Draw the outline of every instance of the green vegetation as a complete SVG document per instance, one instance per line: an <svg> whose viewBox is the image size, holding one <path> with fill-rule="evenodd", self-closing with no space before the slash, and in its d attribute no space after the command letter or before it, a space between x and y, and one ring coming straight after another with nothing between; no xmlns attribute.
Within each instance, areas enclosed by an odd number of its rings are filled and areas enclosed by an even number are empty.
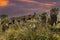
<svg viewBox="0 0 60 40"><path fill-rule="evenodd" d="M29 15L29 16L19 17L20 20L20 22L17 22L18 19L15 19L16 20L14 24L13 23L9 25L8 25L9 27L8 29L5 30L5 32L2 32L2 27L3 27L3 24L8 24L10 20L7 18L7 16L5 17L2 20L3 23L2 24L0 24L0 40L60 40L60 32L59 31L57 31L58 29L56 28L55 24L54 26L49 25L49 23L47 23L43 20L44 22L40 21L41 19L40 19L40 16L38 18L35 12L33 16L32 15ZM46 13L45 14L42 14L45 15ZM30 18L32 18L30 19ZM57 9L56 9L57 10ZM41 15L42 16L42 15ZM3 17L3 16L2 16ZM29 17L30 16L30 17ZM24 17L25 17L25 18ZM44 19L44 18L43 18ZM11 20L12 20L12 19ZM25 22L24 22L25 21ZM45 22L45 23L44 22Z"/></svg>

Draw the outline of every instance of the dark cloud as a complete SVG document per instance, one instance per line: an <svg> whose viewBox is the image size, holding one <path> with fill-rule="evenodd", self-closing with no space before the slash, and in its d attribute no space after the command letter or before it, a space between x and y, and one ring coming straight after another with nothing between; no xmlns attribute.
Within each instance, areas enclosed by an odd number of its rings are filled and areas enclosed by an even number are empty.
<svg viewBox="0 0 60 40"><path fill-rule="evenodd" d="M33 1L44 2L60 2L60 0L35 0Z"/></svg>
<svg viewBox="0 0 60 40"><path fill-rule="evenodd" d="M0 7L0 14L8 14L10 16L17 16L29 14L31 13L32 14L34 12L38 12L47 11L52 8L55 7L56 7L60 8L60 0L44 0L46 1L42 0L7 0L9 1L8 5L4 7Z"/></svg>

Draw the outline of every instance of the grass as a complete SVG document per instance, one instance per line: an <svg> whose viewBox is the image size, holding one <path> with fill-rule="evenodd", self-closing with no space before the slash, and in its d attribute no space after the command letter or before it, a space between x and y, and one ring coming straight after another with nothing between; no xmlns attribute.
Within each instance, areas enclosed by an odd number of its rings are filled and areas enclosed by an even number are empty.
<svg viewBox="0 0 60 40"><path fill-rule="evenodd" d="M50 30L51 29L47 26L43 26L41 25L37 22L33 22L31 23L30 21L26 23L23 24L25 25L21 24L21 25L17 23L18 25L19 26L15 25L13 25L13 24L9 26L11 27L4 32L2 32L2 25L0 25L0 40L60 40L60 34L57 33ZM33 27L32 23L33 25L34 23L36 28L33 28ZM31 24L32 26L30 26ZM31 27L32 27L32 28L31 29Z"/></svg>

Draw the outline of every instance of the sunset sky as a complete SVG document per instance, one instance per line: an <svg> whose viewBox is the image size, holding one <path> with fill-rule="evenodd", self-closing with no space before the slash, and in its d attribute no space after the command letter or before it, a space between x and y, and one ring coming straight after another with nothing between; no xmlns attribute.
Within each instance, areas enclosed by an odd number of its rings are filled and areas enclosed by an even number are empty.
<svg viewBox="0 0 60 40"><path fill-rule="evenodd" d="M0 14L6 14L11 17L12 16L17 16L24 15L31 14L35 12L39 12L37 13L42 12L46 12L44 11L48 12L51 8L55 7L60 8L60 0L0 0Z"/></svg>

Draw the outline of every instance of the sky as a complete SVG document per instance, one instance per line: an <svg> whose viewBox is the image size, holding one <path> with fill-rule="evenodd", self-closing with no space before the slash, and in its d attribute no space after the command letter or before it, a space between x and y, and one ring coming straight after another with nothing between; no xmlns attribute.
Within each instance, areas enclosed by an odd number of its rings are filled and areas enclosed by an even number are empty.
<svg viewBox="0 0 60 40"><path fill-rule="evenodd" d="M35 12L39 13L42 12L49 12L50 9L55 7L60 9L60 0L0 0L0 14L6 14L10 17L16 16L20 16L24 15L33 14Z"/></svg>

